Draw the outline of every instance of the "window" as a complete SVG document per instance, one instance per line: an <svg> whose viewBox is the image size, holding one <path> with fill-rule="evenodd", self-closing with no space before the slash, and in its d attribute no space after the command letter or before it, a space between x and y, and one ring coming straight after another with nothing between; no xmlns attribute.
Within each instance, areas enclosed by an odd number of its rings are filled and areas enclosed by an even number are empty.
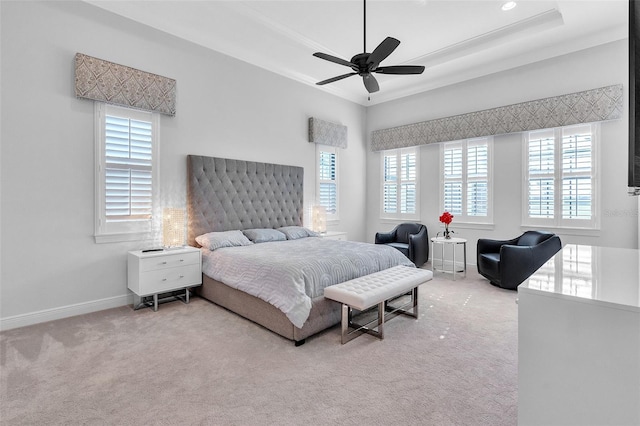
<svg viewBox="0 0 640 426"><path fill-rule="evenodd" d="M475 139L450 142L441 145L441 154L443 171L442 176L442 210L448 211L456 217L456 222L464 222L487 223L491 222L491 202L490 185L491 163L490 153L492 142L492 138L479 138Z"/></svg>
<svg viewBox="0 0 640 426"><path fill-rule="evenodd" d="M337 220L339 211L338 194L338 148L324 145L316 145L317 159L317 198L316 203L326 208L327 220Z"/></svg>
<svg viewBox="0 0 640 426"><path fill-rule="evenodd" d="M387 218L400 219L415 219L419 217L418 183L419 175L419 167L418 148L406 148L404 149L384 151L382 157L382 174L383 178L382 193L382 216Z"/></svg>
<svg viewBox="0 0 640 426"><path fill-rule="evenodd" d="M97 143L96 156L96 242L128 241L148 238L148 234L152 229L152 220L157 179L157 152L158 114L119 107L96 102L96 139Z"/></svg>
<svg viewBox="0 0 640 426"><path fill-rule="evenodd" d="M595 146L597 124L582 124L574 126L536 131L525 133L526 157L525 162L527 171L525 185L526 203L524 207L524 224L531 225L561 227L596 228L595 199Z"/></svg>

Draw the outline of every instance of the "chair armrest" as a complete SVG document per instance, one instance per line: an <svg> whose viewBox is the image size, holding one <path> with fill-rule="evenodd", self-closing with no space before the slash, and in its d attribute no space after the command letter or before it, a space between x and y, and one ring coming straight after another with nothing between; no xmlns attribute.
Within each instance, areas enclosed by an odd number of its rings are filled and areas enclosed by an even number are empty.
<svg viewBox="0 0 640 426"><path fill-rule="evenodd" d="M532 247L533 257L533 265L535 268L534 272L538 269L559 251L562 247L560 238L556 235L555 235L537 245Z"/></svg>
<svg viewBox="0 0 640 426"><path fill-rule="evenodd" d="M380 232L376 233L375 238L375 244L386 244L394 242L395 238L395 231L390 231L392 232Z"/></svg>
<svg viewBox="0 0 640 426"><path fill-rule="evenodd" d="M530 246L521 246L504 244L500 250L500 285L504 288L514 289L532 274L538 268L534 268L533 255L533 248Z"/></svg>
<svg viewBox="0 0 640 426"><path fill-rule="evenodd" d="M556 253L561 249L561 242L559 236L556 235L535 246L525 246L503 245L500 251L500 263L501 285L502 287L514 289L534 273Z"/></svg>
<svg viewBox="0 0 640 426"><path fill-rule="evenodd" d="M409 257L415 260L416 265L420 266L428 260L429 250L429 242L427 228L423 226L417 234L411 234L409 237Z"/></svg>

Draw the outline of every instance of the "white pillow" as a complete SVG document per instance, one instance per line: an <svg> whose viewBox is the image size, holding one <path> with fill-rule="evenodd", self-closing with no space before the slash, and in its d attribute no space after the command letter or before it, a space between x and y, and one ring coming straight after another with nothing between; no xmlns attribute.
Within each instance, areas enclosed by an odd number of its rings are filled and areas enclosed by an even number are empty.
<svg viewBox="0 0 640 426"><path fill-rule="evenodd" d="M279 228L277 230L285 234L288 240L293 240L301 238L310 237L317 237L318 233L315 232L303 227L297 226L288 226Z"/></svg>
<svg viewBox="0 0 640 426"><path fill-rule="evenodd" d="M240 230L233 230L232 231L212 232L196 237L196 242L202 246L208 248L212 251L222 247L244 246L253 244Z"/></svg>

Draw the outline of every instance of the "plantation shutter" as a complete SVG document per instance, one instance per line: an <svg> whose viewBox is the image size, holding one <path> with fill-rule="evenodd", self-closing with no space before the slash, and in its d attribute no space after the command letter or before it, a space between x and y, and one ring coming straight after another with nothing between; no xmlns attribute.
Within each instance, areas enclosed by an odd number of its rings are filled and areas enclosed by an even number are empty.
<svg viewBox="0 0 640 426"><path fill-rule="evenodd" d="M442 182L442 201L444 210L458 217L458 220L479 223L490 221L490 207L489 190L490 168L489 160L490 156L489 146L490 137L444 143L441 153L441 157L443 173Z"/></svg>
<svg viewBox="0 0 640 426"><path fill-rule="evenodd" d="M401 155L401 175L402 177L400 182L401 186L400 209L401 213L412 214L416 212L416 181L417 177L416 168L416 157L415 153L405 153Z"/></svg>
<svg viewBox="0 0 640 426"><path fill-rule="evenodd" d="M555 142L553 129L530 133L529 141L528 164L528 172L529 176L528 189L528 195L529 199L528 206L529 217L536 218L553 218L555 206L554 201L555 196L554 187L554 179L555 161L554 146Z"/></svg>
<svg viewBox="0 0 640 426"><path fill-rule="evenodd" d="M320 205L325 207L327 214L337 214L337 179L336 170L337 164L335 152L330 152L321 150L319 156L319 197L318 201Z"/></svg>
<svg viewBox="0 0 640 426"><path fill-rule="evenodd" d="M382 213L388 215L393 218L414 218L418 212L418 153L417 149L404 149L400 150L393 150L385 152L383 156L383 176Z"/></svg>
<svg viewBox="0 0 640 426"><path fill-rule="evenodd" d="M487 216L488 212L488 147L486 141L469 141L467 149L467 216Z"/></svg>
<svg viewBox="0 0 640 426"><path fill-rule="evenodd" d="M462 214L462 192L463 172L462 145L458 143L454 144L447 144L444 150L444 210L449 212L454 215L458 215Z"/></svg>
<svg viewBox="0 0 640 426"><path fill-rule="evenodd" d="M561 148L562 154L562 219L592 219L592 180L591 176L592 166L592 138L590 126L580 126L563 129L562 144Z"/></svg>
<svg viewBox="0 0 640 426"><path fill-rule="evenodd" d="M151 121L138 120L110 115L106 115L105 128L105 212L107 221L118 221L136 219L151 219L152 209L152 125Z"/></svg>
<svg viewBox="0 0 640 426"><path fill-rule="evenodd" d="M398 192L397 188L398 180L398 167L397 154L393 153L394 154L385 154L384 159L384 180L383 209L384 213L397 213L398 197Z"/></svg>
<svg viewBox="0 0 640 426"><path fill-rule="evenodd" d="M594 203L595 191L594 147L597 133L597 123L578 125L532 132L528 133L528 215L525 219L533 219L536 224L544 223L550 226L564 226L595 227L597 220Z"/></svg>

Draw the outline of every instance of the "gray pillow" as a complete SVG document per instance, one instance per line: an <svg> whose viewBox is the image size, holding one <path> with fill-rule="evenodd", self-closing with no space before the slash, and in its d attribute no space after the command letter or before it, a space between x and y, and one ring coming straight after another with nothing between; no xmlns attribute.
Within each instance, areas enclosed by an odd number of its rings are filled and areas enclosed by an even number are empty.
<svg viewBox="0 0 640 426"><path fill-rule="evenodd" d="M255 243L259 243L275 241L283 241L287 239L285 234L275 229L263 228L265 229L249 229L241 231L247 238Z"/></svg>
<svg viewBox="0 0 640 426"><path fill-rule="evenodd" d="M208 248L213 251L219 248L228 247L249 245L253 244L241 231L237 230L232 231L212 232L195 237L197 243L202 246Z"/></svg>
<svg viewBox="0 0 640 426"><path fill-rule="evenodd" d="M306 228L298 226L288 226L279 228L277 230L285 234L288 240L293 240L301 238L310 237L317 237L318 235L317 233Z"/></svg>

